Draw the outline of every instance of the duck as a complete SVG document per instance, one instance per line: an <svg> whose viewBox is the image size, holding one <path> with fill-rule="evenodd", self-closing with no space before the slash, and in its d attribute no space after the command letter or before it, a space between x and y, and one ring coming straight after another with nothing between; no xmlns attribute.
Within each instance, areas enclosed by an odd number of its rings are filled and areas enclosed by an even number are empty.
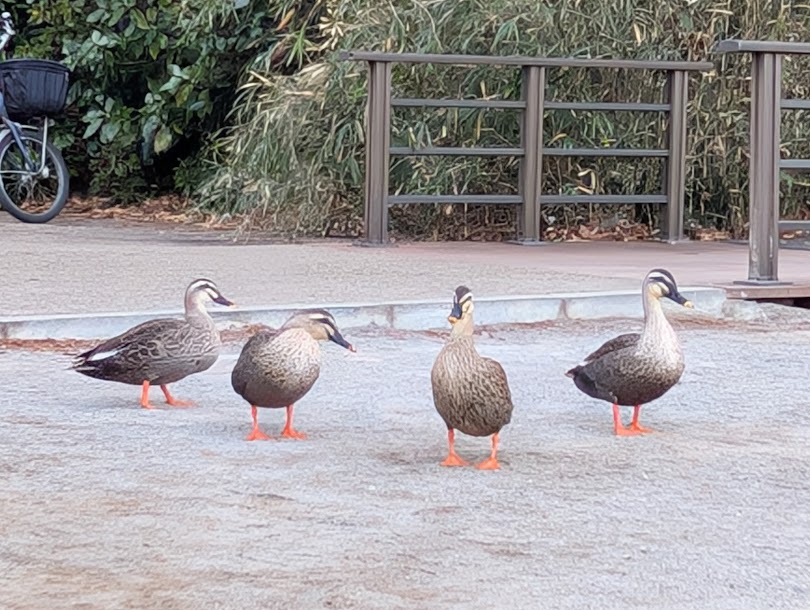
<svg viewBox="0 0 810 610"><path fill-rule="evenodd" d="M207 370L217 361L221 344L220 334L204 305L209 301L232 308L236 304L224 297L213 281L203 278L191 281L185 292L185 314L183 319L159 318L142 323L76 356L71 365L72 369L88 377L142 387L140 404L143 409L155 409L149 400L149 391L152 384L160 386L167 404L174 407L194 407L194 402L176 399L167 386L193 374Z"/></svg>
<svg viewBox="0 0 810 610"><path fill-rule="evenodd" d="M455 452L455 430L470 436L480 437L491 436L490 456L475 466L481 470L498 470L500 466L497 456L500 433L503 427L510 423L513 410L513 401L506 373L500 363L493 359L481 356L476 349L473 337L474 325L473 316L474 308L473 295L469 287L457 286L453 296L453 306L448 320L452 327L449 338L437 356L431 371L431 381L434 405L447 427L448 456L440 465L449 467L470 465Z"/></svg>
<svg viewBox="0 0 810 610"><path fill-rule="evenodd" d="M281 434L283 438L302 440L308 435L293 429L293 406L310 391L319 377L321 362L319 342L330 341L352 352L357 351L342 335L332 314L324 309L314 308L296 312L277 330L262 330L253 335L245 344L232 371L231 381L234 391L251 405L253 427L251 433L246 437L246 441L268 440L272 439L260 429L258 421L258 408L286 408L286 422Z"/></svg>
<svg viewBox="0 0 810 610"><path fill-rule="evenodd" d="M579 390L591 397L611 403L613 408L614 432L616 436L631 436L654 431L639 424L641 406L660 398L679 382L685 368L684 355L676 333L668 321L663 309L661 299L666 298L686 308L694 308L693 304L682 295L672 274L665 269L657 268L648 272L642 283L642 295L644 314L644 326L642 332L622 334L609 340L585 358L583 362L566 372ZM622 422L620 410L621 406L634 406L634 411L630 425L626 427Z"/></svg>

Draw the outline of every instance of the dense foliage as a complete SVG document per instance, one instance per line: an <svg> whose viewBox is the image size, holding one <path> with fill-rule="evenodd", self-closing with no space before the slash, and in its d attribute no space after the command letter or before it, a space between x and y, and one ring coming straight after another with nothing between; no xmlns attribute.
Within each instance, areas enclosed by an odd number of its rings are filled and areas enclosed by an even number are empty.
<svg viewBox="0 0 810 610"><path fill-rule="evenodd" d="M59 144L65 147L75 183L88 187L91 192L127 201L164 188L181 188L194 175L187 172L206 137L221 126L231 106L245 65L264 55L272 65L294 70L303 58L295 56L295 49L277 43L287 38L289 29L299 27L298 7L306 2L223 2L216 0L21 0L6 5L19 29L14 56L46 57L63 61L73 70L69 117L61 123Z"/></svg>

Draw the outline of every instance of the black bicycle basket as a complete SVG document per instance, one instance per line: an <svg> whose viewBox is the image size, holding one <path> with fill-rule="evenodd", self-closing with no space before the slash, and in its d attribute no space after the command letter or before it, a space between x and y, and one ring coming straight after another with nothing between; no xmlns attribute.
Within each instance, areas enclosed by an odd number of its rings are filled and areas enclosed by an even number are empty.
<svg viewBox="0 0 810 610"><path fill-rule="evenodd" d="M13 120L22 121L34 117L53 117L62 113L65 109L70 71L65 65L51 60L23 58L0 62L0 86L8 114Z"/></svg>

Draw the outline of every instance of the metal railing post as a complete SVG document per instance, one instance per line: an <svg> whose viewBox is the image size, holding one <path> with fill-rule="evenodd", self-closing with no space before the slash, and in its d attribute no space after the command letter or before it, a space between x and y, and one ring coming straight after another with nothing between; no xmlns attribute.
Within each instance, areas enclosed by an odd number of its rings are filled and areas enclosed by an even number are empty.
<svg viewBox="0 0 810 610"><path fill-rule="evenodd" d="M540 209L540 201L542 178L543 144L543 123L545 88L545 68L541 66L524 66L522 70L522 97L526 105L523 112L521 130L521 145L523 156L520 163L519 182L519 191L522 201L518 230L518 241L522 243L538 242L541 240L540 227L541 214Z"/></svg>
<svg viewBox="0 0 810 610"><path fill-rule="evenodd" d="M364 195L365 200L364 223L365 241L370 244L386 244L388 240L388 205L391 105L391 63L386 61L369 61L368 92L366 124L365 169L365 178Z"/></svg>
<svg viewBox="0 0 810 610"><path fill-rule="evenodd" d="M667 73L666 100L670 106L667 134L668 157L664 175L664 182L663 186L667 199L666 211L662 220L662 238L669 243L674 243L684 239L684 211L687 133L686 128L686 116L688 96L688 83L687 72L680 70L672 70Z"/></svg>
<svg viewBox="0 0 810 610"><path fill-rule="evenodd" d="M779 181L781 110L781 55L769 52L753 53L751 89L749 204L749 267L748 282L769 283L778 282L779 220Z"/></svg>

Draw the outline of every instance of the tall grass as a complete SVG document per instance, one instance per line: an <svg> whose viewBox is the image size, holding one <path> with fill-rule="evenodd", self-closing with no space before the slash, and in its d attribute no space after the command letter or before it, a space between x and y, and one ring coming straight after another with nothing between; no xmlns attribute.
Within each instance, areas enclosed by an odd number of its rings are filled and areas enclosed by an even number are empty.
<svg viewBox="0 0 810 610"><path fill-rule="evenodd" d="M271 49L256 58L232 115L232 123L211 152L209 177L196 192L200 205L223 214L247 214L260 217L283 232L300 234L355 233L361 229L366 73L364 65L338 61L336 51L352 49L405 52L707 60L716 61L717 70L690 77L687 213L689 223L716 226L744 235L747 221L747 160L750 63L742 56L715 56L709 51L717 41L727 38L810 40L810 5L769 0L696 0L688 2L567 0L547 2L520 0L310 0L299 5L320 28L310 39L293 32L284 44L297 46L309 64L293 75L280 75ZM519 114L508 110L448 109L396 109L392 118L392 145L491 146L519 145ZM406 193L513 193L517 184L517 158L471 159L425 157L396 159L391 168L391 191ZM546 145L585 148L604 146L662 148L665 122L659 114L547 111L544 136ZM545 158L543 168L545 193L646 193L660 190L662 160ZM397 65L393 74L394 95L413 97L476 97L519 99L520 69ZM514 209L478 206L409 206L392 211L392 229L420 238L458 237L501 238L514 230ZM640 71L576 69L551 69L548 74L547 99L566 101L661 101L664 75ZM625 218L657 224L657 207L546 206L543 211L547 225L574 225L597 217ZM785 113L782 140L792 156L810 158L809 128L801 112ZM807 216L807 183L798 176L784 178L783 216ZM806 62L790 59L784 64L785 97L807 97L810 86Z"/></svg>

